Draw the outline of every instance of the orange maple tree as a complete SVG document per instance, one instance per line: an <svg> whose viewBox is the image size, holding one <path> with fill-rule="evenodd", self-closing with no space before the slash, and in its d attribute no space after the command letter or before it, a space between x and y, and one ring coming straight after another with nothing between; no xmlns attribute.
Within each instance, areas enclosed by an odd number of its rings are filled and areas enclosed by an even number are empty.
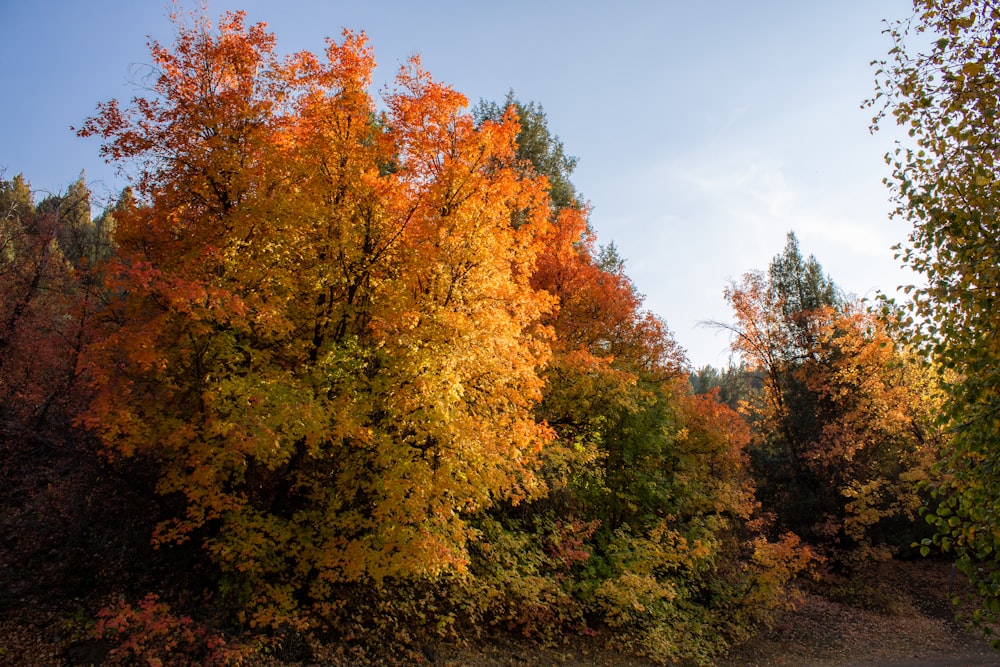
<svg viewBox="0 0 1000 667"><path fill-rule="evenodd" d="M918 483L932 479L931 465L938 459L943 437L933 425L942 402L941 390L927 366L892 334L887 320L855 302L819 330L816 361L798 370L799 377L821 406L825 418L815 440L808 444L808 466L829 490L826 512L816 521L817 533L829 543L854 552L849 560L889 557L899 547L908 548L922 533L918 512L930 500L918 490Z"/></svg>
<svg viewBox="0 0 1000 667"><path fill-rule="evenodd" d="M349 32L328 44L324 59L305 52L278 59L273 36L237 13L225 15L214 31L205 18L179 27L175 47L151 46L157 73L150 96L135 99L125 110L116 102L105 103L80 133L102 137L107 158L139 165L138 201L118 219L119 252L107 281L118 296L108 312L121 328L88 352L97 395L85 419L112 456L143 456L159 462L159 492L184 498L182 512L161 524L155 539L162 544L199 539L225 574L227 589L254 624L275 625L302 618L305 610L335 611L338 585L392 577L431 577L466 567L469 515L502 498L514 503L538 495L545 487L534 472L539 453L552 435L531 413L542 389L538 371L549 355L543 317L553 299L529 282L549 216L543 181L514 168L515 116L475 126L462 95L432 80L416 59L404 65L381 113L368 92L374 61L366 36Z"/></svg>

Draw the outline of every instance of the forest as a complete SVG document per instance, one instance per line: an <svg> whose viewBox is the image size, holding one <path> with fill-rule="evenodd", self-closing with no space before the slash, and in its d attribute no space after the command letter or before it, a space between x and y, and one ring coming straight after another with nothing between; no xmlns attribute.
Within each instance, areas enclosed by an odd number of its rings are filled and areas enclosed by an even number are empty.
<svg viewBox="0 0 1000 667"><path fill-rule="evenodd" d="M706 665L770 625L799 588L850 577L891 559L937 558L953 562L972 584L976 623L1000 621L1000 473L1000 263L996 126L1000 73L1000 5L988 0L915 0L913 18L889 26L894 47L875 73L871 125L898 124L910 133L888 157L888 191L901 227L898 260L925 278L904 303L845 294L791 231L768 265L719 287L730 306L731 365L693 369L662 318L648 311L616 248L597 239L571 176L575 165L535 101L470 101L410 59L381 99L370 92L375 55L364 33L345 31L322 52L278 56L276 36L239 13L178 19L174 44L150 44L155 75L144 97L101 103L77 133L100 140L102 155L135 176L115 202L97 212L85 178L37 201L26 174L0 180L0 613L43 601L65 609L64 649L90 649L95 665L233 665L306 660L315 644L335 645L353 662L433 663L435 645L510 636L541 644L586 635L657 663Z"/></svg>

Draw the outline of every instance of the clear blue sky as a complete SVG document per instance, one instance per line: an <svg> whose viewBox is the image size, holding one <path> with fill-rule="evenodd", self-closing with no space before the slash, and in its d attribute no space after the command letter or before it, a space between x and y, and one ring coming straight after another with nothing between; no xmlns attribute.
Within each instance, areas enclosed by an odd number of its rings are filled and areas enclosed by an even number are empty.
<svg viewBox="0 0 1000 667"><path fill-rule="evenodd" d="M696 325L701 321L731 319L721 294L727 281L766 264L782 249L787 231L796 230L804 253L814 253L835 282L862 297L912 281L892 257L891 245L906 239L905 223L888 221L888 194L880 179L889 174L881 156L891 147L892 134L869 136L869 112L859 106L873 91L873 59L882 58L890 46L881 20L907 17L911 10L909 0L767 1L549 1L259 0L240 3L208 1L209 15L240 7L275 31L280 51L322 50L325 37L338 37L343 26L368 32L379 64L377 87L388 82L404 59L418 53L433 76L467 95L473 104L480 99L500 101L511 88L521 100L541 103L568 153L580 159L573 181L593 207L592 223L602 243L615 242L649 309L665 319L694 365L727 363L727 336ZM98 141L77 139L69 128L93 114L98 101L131 98L134 65L148 63L147 37L170 43L169 3L162 0L0 0L0 166L9 178L22 171L40 195L65 189L83 170L99 195L116 192L123 184L98 157Z"/></svg>

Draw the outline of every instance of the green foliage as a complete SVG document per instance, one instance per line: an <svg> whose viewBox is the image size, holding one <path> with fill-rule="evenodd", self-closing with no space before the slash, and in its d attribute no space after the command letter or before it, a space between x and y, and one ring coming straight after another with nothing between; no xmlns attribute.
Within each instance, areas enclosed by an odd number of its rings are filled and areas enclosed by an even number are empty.
<svg viewBox="0 0 1000 667"><path fill-rule="evenodd" d="M578 162L577 158L567 155L560 139L549 130L547 117L541 105L534 101L525 103L518 99L513 91L509 91L502 107L495 102L480 101L473 111L478 123L500 120L509 108L513 108L518 116L520 127L517 137L517 158L532 167L535 172L546 177L549 188L549 195L553 206L556 210L568 207L579 207L582 203L570 178Z"/></svg>
<svg viewBox="0 0 1000 667"><path fill-rule="evenodd" d="M35 214L35 206L29 183L25 179L23 174L17 174L12 180L0 180L0 215L5 222L9 222L19 219L25 219Z"/></svg>
<svg viewBox="0 0 1000 667"><path fill-rule="evenodd" d="M824 276L822 267L812 254L807 260L802 257L795 232L788 232L786 245L781 254L774 257L768 269L768 283L772 301L780 310L781 320L787 329L787 346L783 353L786 360L793 362L807 357L809 351L814 345L814 326L813 315L825 308L839 309L843 301L839 289L828 276Z"/></svg>
<svg viewBox="0 0 1000 667"><path fill-rule="evenodd" d="M599 523L559 518L550 513L523 520L483 518L480 523L481 533L474 546L474 557L471 571L474 577L466 593L480 608L479 617L486 626L514 632L530 638L552 639L565 632L575 632L584 627L584 608L578 596L578 576L580 568L591 556L589 540Z"/></svg>
<svg viewBox="0 0 1000 667"><path fill-rule="evenodd" d="M944 377L947 396L939 423L951 433L936 493L941 505L927 517L937 531L936 544L955 555L960 568L974 581L986 602L985 621L997 620L996 602L1000 597L1000 576L996 564L1000 541L995 518L1000 508L1000 476L996 473L1000 438L1000 256L997 243L1000 196L996 137L998 129L997 99L1000 92L1000 7L993 1L917 0L912 18L889 25L893 45L887 62L879 63L873 128L889 115L909 134L886 159L893 172L887 181L896 207L895 215L912 225L907 243L898 246L899 259L925 278L925 284L912 289L912 320L922 352L935 359Z"/></svg>

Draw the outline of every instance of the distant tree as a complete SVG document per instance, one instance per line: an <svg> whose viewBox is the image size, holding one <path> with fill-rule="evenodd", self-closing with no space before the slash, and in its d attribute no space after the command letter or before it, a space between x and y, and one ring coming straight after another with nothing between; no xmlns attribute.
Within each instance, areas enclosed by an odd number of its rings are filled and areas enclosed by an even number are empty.
<svg viewBox="0 0 1000 667"><path fill-rule="evenodd" d="M94 261L104 261L110 259L116 248L116 237L117 218L126 214L128 210L136 205L135 197L131 187L125 187L111 206L104 209L94 221L94 236L92 252Z"/></svg>
<svg viewBox="0 0 1000 667"><path fill-rule="evenodd" d="M85 177L82 173L79 178L62 194L48 196L39 203L38 208L43 215L55 216L59 221L56 233L56 239L60 253L74 266L78 266L85 262L91 264L95 263L97 254L96 241L96 231L91 214L91 200L90 191L85 182Z"/></svg>
<svg viewBox="0 0 1000 667"><path fill-rule="evenodd" d="M22 174L18 174L10 181L0 179L0 220L11 221L21 218L27 218L34 213L35 208L30 186Z"/></svg>
<svg viewBox="0 0 1000 667"><path fill-rule="evenodd" d="M716 390L719 401L736 411L759 396L762 388L760 373L748 367L745 361L741 361L738 365L731 364L721 370L710 365L706 365L695 370L689 377L692 390L696 395L709 394Z"/></svg>
<svg viewBox="0 0 1000 667"><path fill-rule="evenodd" d="M818 353L815 343L823 326L836 315L834 293L814 257L803 262L794 233L789 235L785 249L771 261L768 273L755 272L745 275L740 283L732 283L724 293L734 312L735 324L721 325L733 334L732 347L743 363L763 378L763 391L744 407L754 424L754 440L750 450L758 496L765 510L776 517L778 529L791 531L812 540L814 520L821 512L815 504L822 499L816 492L822 484L808 465L806 452L810 442L816 441L822 429L822 421L816 411L816 397L805 384L798 370ZM799 305L811 307L800 311Z"/></svg>
<svg viewBox="0 0 1000 667"><path fill-rule="evenodd" d="M509 108L513 108L518 116L520 127L517 138L516 158L531 164L534 171L546 177L549 185L549 194L554 208L579 207L583 205L570 177L578 162L577 158L567 155L560 139L549 130L547 118L542 106L536 102L522 103L511 90L502 105L495 102L480 101L473 111L478 122L500 120Z"/></svg>
<svg viewBox="0 0 1000 667"><path fill-rule="evenodd" d="M723 375L720 370L710 365L706 365L697 369L689 377L693 392L697 395L708 393L716 388L721 387Z"/></svg>
<svg viewBox="0 0 1000 667"><path fill-rule="evenodd" d="M91 251L93 224L90 217L90 193L82 178L69 187L66 193L47 197L36 206L27 182L19 175L11 181L0 181L0 402L5 418L4 429L36 434L46 430L42 423L55 418L54 429L65 429L80 406L78 357L94 332L98 297L89 269L75 267L70 257L80 260Z"/></svg>
<svg viewBox="0 0 1000 667"><path fill-rule="evenodd" d="M763 391L741 406L752 420L754 436L749 452L763 510L773 513L778 528L795 532L842 563L889 553L894 546L907 546L917 532L908 528L922 499L914 490L915 481L929 478L928 466L938 452L932 426L936 393L923 365L891 333L888 324L859 304L844 299L813 257L803 261L794 235L790 235L785 250L773 260L767 274L753 272L725 292L735 314L733 349L751 369L758 369L763 380Z"/></svg>

